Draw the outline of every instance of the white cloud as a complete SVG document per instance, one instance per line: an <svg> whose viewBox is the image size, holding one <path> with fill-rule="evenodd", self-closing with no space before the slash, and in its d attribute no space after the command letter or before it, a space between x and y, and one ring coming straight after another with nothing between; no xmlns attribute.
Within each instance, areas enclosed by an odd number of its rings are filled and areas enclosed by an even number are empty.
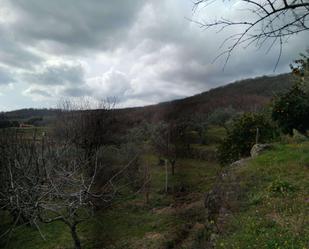
<svg viewBox="0 0 309 249"><path fill-rule="evenodd" d="M87 79L87 84L89 88L92 92L95 97L100 98L115 97L119 98L124 99L129 95L132 90L131 82L125 74L119 71L112 69L110 69L110 70L104 73L103 75Z"/></svg>

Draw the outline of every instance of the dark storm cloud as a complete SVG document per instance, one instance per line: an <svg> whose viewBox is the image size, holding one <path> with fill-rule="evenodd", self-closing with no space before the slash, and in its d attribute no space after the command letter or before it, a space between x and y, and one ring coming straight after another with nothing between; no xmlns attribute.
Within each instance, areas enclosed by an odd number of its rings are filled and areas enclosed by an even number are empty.
<svg viewBox="0 0 309 249"><path fill-rule="evenodd" d="M27 81L39 85L57 86L72 85L78 86L84 83L84 70L80 64L71 65L65 64L60 64L58 65L46 65L42 68L39 68L39 71L34 71L30 73L23 75L23 78Z"/></svg>
<svg viewBox="0 0 309 249"><path fill-rule="evenodd" d="M81 87L68 87L61 91L61 93L63 96L72 97L81 97L90 96L92 95L92 91L91 93L90 89Z"/></svg>
<svg viewBox="0 0 309 249"><path fill-rule="evenodd" d="M38 55L28 50L27 49L27 44L21 42L16 38L12 32L14 31L6 27L0 25L0 63L5 64L12 67L23 68L30 68L34 65L41 62L42 58Z"/></svg>
<svg viewBox="0 0 309 249"><path fill-rule="evenodd" d="M55 53L58 48L61 52L78 53L83 50L108 49L115 47L124 40L126 34L135 20L135 18L143 4L143 0L132 0L128 1L118 0L93 0L89 1L81 0L68 0L64 1L60 0L47 1L37 0L16 0L11 2L12 7L17 12L18 18L13 27L16 31L18 35L30 41L48 43L48 49L52 49Z"/></svg>

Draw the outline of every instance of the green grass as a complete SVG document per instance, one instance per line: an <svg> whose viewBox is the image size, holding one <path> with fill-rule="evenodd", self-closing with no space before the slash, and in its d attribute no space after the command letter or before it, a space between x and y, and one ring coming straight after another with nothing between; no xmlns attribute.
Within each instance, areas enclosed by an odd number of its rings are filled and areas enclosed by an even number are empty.
<svg viewBox="0 0 309 249"><path fill-rule="evenodd" d="M44 241L40 235L37 229L33 227L22 225L24 226L17 226L11 234L10 238L4 240L3 237L0 243L0 248L4 248L13 249L17 248L28 249L38 249L45 248L47 249L62 248L58 245L68 245L69 249L72 242L69 230L62 222L56 222L51 225L44 224L40 224L40 227L44 235L46 240ZM1 221L0 231L6 231L9 227L7 215L2 213L0 217Z"/></svg>
<svg viewBox="0 0 309 249"><path fill-rule="evenodd" d="M210 190L217 174L220 168L217 163L210 163L203 161L199 161L192 159L182 159L176 167L176 173L174 179L176 183L181 184L188 187L188 191L191 192L204 193Z"/></svg>
<svg viewBox="0 0 309 249"><path fill-rule="evenodd" d="M206 131L204 140L207 145L214 145L220 143L222 140L226 135L226 130L224 127L211 125L211 126L208 127Z"/></svg>
<svg viewBox="0 0 309 249"><path fill-rule="evenodd" d="M215 162L217 159L217 149L218 145L214 144L206 145L197 144L193 144L192 146L191 144L191 154L192 158L200 160L205 160Z"/></svg>
<svg viewBox="0 0 309 249"><path fill-rule="evenodd" d="M169 191L174 190L176 193L179 186L185 186L185 192L178 196L170 192L166 194L164 191L165 181L165 170L164 166L159 166L157 156L149 154L144 156L143 160L143 164L147 163L150 167L151 174L150 193L150 199L148 204L145 203L143 194L139 194L123 200L119 199L115 203L110 209L98 211L93 219L79 225L78 230L82 242L83 248L98 248L115 249L128 248L137 249L144 248L155 249L175 245L183 238L189 224L193 225L197 222L203 222L204 207L194 207L187 210L178 209L179 213L174 211L174 206L181 205L201 200L204 192L210 189L214 180L219 167L215 164L191 159L182 159L177 161L175 169L175 175L171 176L171 169L169 166ZM13 233L7 248L33 249L72 248L73 246L69 230L63 223L53 223L46 225L42 225L42 232L45 234L47 241L42 240L37 230L34 228L24 226L20 227ZM3 231L5 227L1 226L0 231Z"/></svg>
<svg viewBox="0 0 309 249"><path fill-rule="evenodd" d="M37 139L41 139L44 132L46 136L47 135L51 132L51 128L46 126L42 127L32 127L14 128L9 128L10 130L14 130L19 136L25 139L33 139L34 135L36 138Z"/></svg>
<svg viewBox="0 0 309 249"><path fill-rule="evenodd" d="M241 212L234 213L226 226L224 234L222 234L216 244L216 248L236 248L283 249L287 248L304 249L308 249L309 235L309 162L309 143L296 144L276 145L274 149L258 157L250 162L247 166L236 169L234 173L241 181L242 189L246 191L245 197L240 201L242 207Z"/></svg>

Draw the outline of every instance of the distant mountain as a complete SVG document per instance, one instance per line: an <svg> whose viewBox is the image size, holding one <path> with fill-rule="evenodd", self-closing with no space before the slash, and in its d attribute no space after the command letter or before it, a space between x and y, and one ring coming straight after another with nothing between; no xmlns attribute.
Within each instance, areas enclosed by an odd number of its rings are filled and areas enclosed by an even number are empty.
<svg viewBox="0 0 309 249"><path fill-rule="evenodd" d="M12 119L25 119L34 117L38 117L55 116L57 112L57 110L55 109L45 109L47 108L42 109L28 108L26 109L21 109L13 111L5 112L3 113L7 118Z"/></svg>
<svg viewBox="0 0 309 249"><path fill-rule="evenodd" d="M291 74L280 74L282 75L270 76L265 76L249 79L241 80L221 87L215 88L203 93L186 98L143 107L120 109L117 111L123 122L128 122L132 125L140 122L144 119L151 122L155 122L161 120L173 120L185 116L195 114L208 114L218 108L226 107L230 106L239 111L251 111L258 110L270 102L271 99L274 95L287 90L292 86L293 79Z"/></svg>
<svg viewBox="0 0 309 249"><path fill-rule="evenodd" d="M226 107L230 106L237 110L244 111L248 111L257 110L266 105L274 95L287 90L292 84L293 79L291 74L282 74L275 76L264 76L251 79L240 80L230 84L210 90L206 92L186 98L143 107L127 108L114 110L116 120L124 126L133 126L145 120L152 122L156 122L162 120L173 120L183 116L195 114L208 114L218 108ZM28 119L35 117L46 117L49 121L56 115L58 110L54 109L23 109L4 113L2 114L12 120Z"/></svg>

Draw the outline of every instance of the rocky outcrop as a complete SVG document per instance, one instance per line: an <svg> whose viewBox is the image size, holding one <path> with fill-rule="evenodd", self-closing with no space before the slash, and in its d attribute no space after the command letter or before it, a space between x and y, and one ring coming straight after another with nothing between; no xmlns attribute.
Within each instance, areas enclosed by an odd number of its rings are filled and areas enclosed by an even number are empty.
<svg viewBox="0 0 309 249"><path fill-rule="evenodd" d="M255 144L252 148L250 152L251 157L255 157L263 153L263 152L268 150L272 148L272 145L270 144Z"/></svg>
<svg viewBox="0 0 309 249"><path fill-rule="evenodd" d="M302 134L298 131L295 129L293 129L293 138L295 142L303 142L308 141L308 137L306 137L306 136Z"/></svg>

